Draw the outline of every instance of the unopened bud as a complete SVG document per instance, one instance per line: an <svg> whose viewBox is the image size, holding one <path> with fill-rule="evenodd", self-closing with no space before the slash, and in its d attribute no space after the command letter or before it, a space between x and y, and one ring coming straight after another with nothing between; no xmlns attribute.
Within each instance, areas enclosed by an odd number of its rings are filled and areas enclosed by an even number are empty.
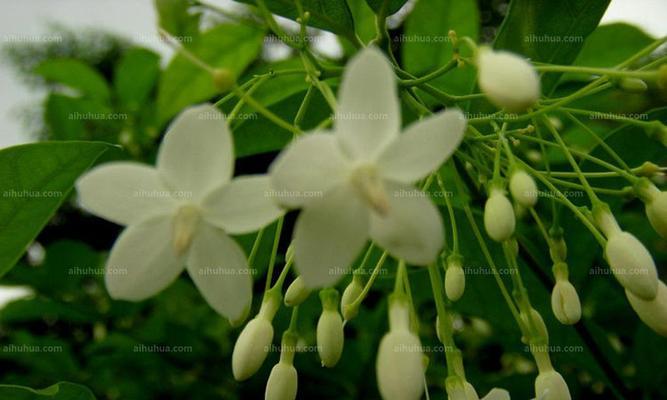
<svg viewBox="0 0 667 400"><path fill-rule="evenodd" d="M457 376L450 376L446 378L445 384L448 400L479 400L479 397L474 387L468 382L461 378Z"/></svg>
<svg viewBox="0 0 667 400"><path fill-rule="evenodd" d="M343 321L338 310L339 293L334 289L325 289L320 292L320 297L322 301L323 311L318 321L316 334L317 338L317 348L323 366L331 368L335 366L339 360L342 354L344 343Z"/></svg>
<svg viewBox="0 0 667 400"><path fill-rule="evenodd" d="M304 281L301 277L297 277L290 285L287 290L285 294L284 301L285 305L289 307L293 307L301 304L307 299L311 292L305 285Z"/></svg>
<svg viewBox="0 0 667 400"><path fill-rule="evenodd" d="M487 200L484 209L484 222L485 228L489 236L495 241L502 242L508 239L513 235L516 221L513 208L511 203L502 191L503 190L494 189Z"/></svg>
<svg viewBox="0 0 667 400"><path fill-rule="evenodd" d="M270 320L262 316L257 316L246 325L239 336L235 344L232 355L232 370L234 378L238 381L246 380L257 372L266 358L268 351L273 339L274 330Z"/></svg>
<svg viewBox="0 0 667 400"><path fill-rule="evenodd" d="M655 298L657 293L658 283L657 269L651 255L642 243L633 235L627 232L620 231L611 235L608 239L605 249L605 255L614 275L624 288L630 291L636 296L645 300L651 300Z"/></svg>
<svg viewBox="0 0 667 400"><path fill-rule="evenodd" d="M626 290L626 295L632 307L644 323L657 333L663 336L667 337L667 287L661 280L659 283L656 297L652 300L645 300L636 296L630 291Z"/></svg>
<svg viewBox="0 0 667 400"><path fill-rule="evenodd" d="M477 61L479 86L490 101L497 106L509 112L521 112L533 105L540 97L540 82L538 74L531 64L518 55L504 51L495 51L488 48L480 48Z"/></svg>
<svg viewBox="0 0 667 400"><path fill-rule="evenodd" d="M642 80L638 78L623 78L618 81L618 87L624 91L631 93L642 93L646 91L648 87L646 83Z"/></svg>
<svg viewBox="0 0 667 400"><path fill-rule="evenodd" d="M548 371L540 372L535 382L536 399L543 400L571 400L571 397L568 386L561 374L552 369Z"/></svg>
<svg viewBox="0 0 667 400"><path fill-rule="evenodd" d="M462 266L458 263L449 264L445 273L445 291L448 298L452 301L456 301L461 298L464 292L465 288L465 274Z"/></svg>
<svg viewBox="0 0 667 400"><path fill-rule="evenodd" d="M551 302L552 310L557 319L563 324L570 325L577 323L580 319L581 315L581 304L575 287L567 280L561 279L556 282L553 289L551 297Z"/></svg>
<svg viewBox="0 0 667 400"><path fill-rule="evenodd" d="M533 308L531 308L529 316L523 312L520 313L520 316L524 323L529 329L533 328L537 331L531 333L538 336L546 342L550 341L548 331L543 319L538 311ZM522 338L526 344L530 342L529 338Z"/></svg>
<svg viewBox="0 0 667 400"><path fill-rule="evenodd" d="M231 88L235 81L232 72L228 69L221 68L217 68L212 71L212 76L215 87L221 92L225 92Z"/></svg>
<svg viewBox="0 0 667 400"><path fill-rule="evenodd" d="M265 400L293 400L296 398L298 383L298 375L295 367L291 364L283 362L278 362L272 369L266 385L265 396Z"/></svg>
<svg viewBox="0 0 667 400"><path fill-rule="evenodd" d="M650 198L646 204L646 210L647 217L651 225L660 236L667 239L667 192L661 191L656 193Z"/></svg>
<svg viewBox="0 0 667 400"><path fill-rule="evenodd" d="M549 242L549 250L551 258L553 262L561 262L567 260L567 245L565 241L562 236L558 237L551 236Z"/></svg>
<svg viewBox="0 0 667 400"><path fill-rule="evenodd" d="M522 170L516 170L511 176L509 186L511 195L517 203L527 208L532 208L537 203L538 197L538 192L536 184L533 178L529 174Z"/></svg>
<svg viewBox="0 0 667 400"><path fill-rule="evenodd" d="M345 289L341 298L341 303L340 307L343 315L344 320L348 321L352 319L357 316L359 310L358 306L353 306L354 301L360 296L364 288L360 281L360 278L354 277L350 283Z"/></svg>

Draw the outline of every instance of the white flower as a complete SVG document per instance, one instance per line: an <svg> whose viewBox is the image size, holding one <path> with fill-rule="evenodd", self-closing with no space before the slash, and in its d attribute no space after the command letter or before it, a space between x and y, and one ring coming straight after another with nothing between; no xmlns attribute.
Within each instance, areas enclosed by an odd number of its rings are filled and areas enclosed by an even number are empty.
<svg viewBox="0 0 667 400"><path fill-rule="evenodd" d="M660 280L656 297L652 300L644 300L634 295L633 293L626 289L626 295L632 307L643 322L660 335L667 337L667 286Z"/></svg>
<svg viewBox="0 0 667 400"><path fill-rule="evenodd" d="M513 235L516 225L514 210L511 203L504 193L501 189L493 188L485 204L484 213L484 225L488 235L495 241L500 242L507 240Z"/></svg>
<svg viewBox="0 0 667 400"><path fill-rule="evenodd" d="M571 400L571 396L567 384L560 373L552 369L551 370L540 372L535 382L536 400Z"/></svg>
<svg viewBox="0 0 667 400"><path fill-rule="evenodd" d="M646 213L650 223L657 233L659 233L663 238L667 238L667 192L661 191L653 194L646 205Z"/></svg>
<svg viewBox="0 0 667 400"><path fill-rule="evenodd" d="M656 297L659 279L658 279L656 266L651 255L642 243L633 235L627 232L618 230L613 232L609 237L605 249L605 254L614 275L624 288L628 290L636 296L645 300L651 300Z"/></svg>
<svg viewBox="0 0 667 400"><path fill-rule="evenodd" d="M561 279L556 282L552 291L551 300L552 311L558 320L563 324L571 325L577 323L581 317L581 304L575 287L566 279Z"/></svg>
<svg viewBox="0 0 667 400"><path fill-rule="evenodd" d="M423 354L420 339L410 331L409 309L405 301L398 300L390 301L389 314L390 331L381 339L378 351L376 365L376 372L380 394L384 400L420 400L424 387L424 373Z"/></svg>
<svg viewBox="0 0 667 400"><path fill-rule="evenodd" d="M265 393L265 400L293 400L296 398L298 383L298 375L296 369L292 364L281 361L273 367L267 382Z"/></svg>
<svg viewBox="0 0 667 400"><path fill-rule="evenodd" d="M478 82L481 89L491 102L497 106L509 112L521 112L532 106L540 97L540 81L536 70L523 58L515 54L505 51L495 51L482 46L479 51L477 60L478 72Z"/></svg>
<svg viewBox="0 0 667 400"><path fill-rule="evenodd" d="M265 194L268 189L268 176L249 176L232 179L234 162L232 138L222 114L211 105L202 105L184 110L170 126L159 149L156 168L133 162L111 162L98 167L78 179L77 187L82 207L94 214L113 222L127 226L113 246L107 263L106 286L112 298L135 301L146 299L162 290L178 277L186 265L192 279L208 303L219 313L232 320L239 320L249 308L252 294L251 280L245 256L238 244L227 235L252 232L271 222L282 213Z"/></svg>
<svg viewBox="0 0 667 400"><path fill-rule="evenodd" d="M538 198L537 186L533 178L529 174L522 170L517 170L511 175L509 184L510 192L515 201L523 207L530 208L534 207L537 202Z"/></svg>
<svg viewBox="0 0 667 400"><path fill-rule="evenodd" d="M336 282L354 260L369 237L394 256L415 265L427 265L435 260L443 244L441 217L437 209L422 192L415 190L411 184L429 174L454 152L462 139L466 123L463 115L458 109L442 112L411 125L400 135L400 110L393 73L390 65L378 49L368 48L353 59L346 69L340 89L340 100L333 134L322 132L310 133L291 144L271 166L271 183L283 206L304 208L295 225L295 265L309 287L326 287Z"/></svg>

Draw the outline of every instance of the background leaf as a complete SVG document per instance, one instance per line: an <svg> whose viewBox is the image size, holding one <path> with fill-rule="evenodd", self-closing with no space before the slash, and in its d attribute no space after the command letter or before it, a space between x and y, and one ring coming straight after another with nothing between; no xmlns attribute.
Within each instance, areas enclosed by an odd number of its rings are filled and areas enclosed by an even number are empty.
<svg viewBox="0 0 667 400"><path fill-rule="evenodd" d="M0 385L0 398L10 400L95 400L95 397L90 390L81 385L65 382L61 382L47 388L39 390L13 385Z"/></svg>
<svg viewBox="0 0 667 400"><path fill-rule="evenodd" d="M151 51L141 48L129 50L118 63L115 70L114 81L114 89L120 103L131 109L137 109L148 99L160 73L159 56Z"/></svg>
<svg viewBox="0 0 667 400"><path fill-rule="evenodd" d="M399 10L408 0L389 0L387 15L393 14ZM367 3L376 13L380 11L385 1L386 0L366 0Z"/></svg>
<svg viewBox="0 0 667 400"><path fill-rule="evenodd" d="M50 59L43 62L35 68L35 72L48 81L59 83L80 92L80 94L107 103L110 97L110 92L105 79L95 70L86 64L80 61L72 59Z"/></svg>

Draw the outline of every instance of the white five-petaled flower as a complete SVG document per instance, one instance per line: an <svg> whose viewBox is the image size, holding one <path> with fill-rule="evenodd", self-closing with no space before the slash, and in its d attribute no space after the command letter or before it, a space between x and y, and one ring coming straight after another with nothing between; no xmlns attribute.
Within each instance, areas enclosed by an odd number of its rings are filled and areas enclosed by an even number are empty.
<svg viewBox="0 0 667 400"><path fill-rule="evenodd" d="M295 225L295 265L308 287L324 287L335 283L354 260L369 237L394 256L414 265L425 265L435 260L443 244L441 217L437 209L422 192L417 191L412 184L430 173L452 154L461 142L465 128L465 118L459 110L441 112L411 125L401 134L400 109L392 67L378 49L368 48L355 57L346 68L339 94L339 106L336 114L333 133L313 132L297 140L282 153L270 169L272 188L276 191L279 203L287 207L304 208Z"/></svg>
<svg viewBox="0 0 667 400"><path fill-rule="evenodd" d="M92 213L115 223L127 226L115 243L108 259L105 279L107 288L112 298L135 301L145 299L159 292L176 279L186 265L192 279L208 303L218 312L233 321L240 319L249 308L252 295L251 275L242 270L249 268L243 251L227 234L240 234L255 231L278 217L282 213L267 196L268 176L249 176L232 179L234 163L233 142L223 115L212 105L202 105L184 110L170 126L159 149L156 167L130 162L112 162L97 167L80 178L77 183L81 206Z"/></svg>

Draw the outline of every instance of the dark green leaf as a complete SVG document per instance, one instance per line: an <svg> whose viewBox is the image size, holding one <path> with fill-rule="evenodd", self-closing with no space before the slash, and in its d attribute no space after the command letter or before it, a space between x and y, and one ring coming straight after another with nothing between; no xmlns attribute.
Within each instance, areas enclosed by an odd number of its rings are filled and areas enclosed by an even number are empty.
<svg viewBox="0 0 667 400"><path fill-rule="evenodd" d="M191 2L187 0L155 0L155 5L158 15L158 22L159 26L183 42L191 41L198 34L198 30L200 19L200 13L190 13L188 9Z"/></svg>
<svg viewBox="0 0 667 400"><path fill-rule="evenodd" d="M76 179L104 152L112 146L105 143L95 142L43 142L12 147L0 150L0 180L3 200L0 204L0 277L13 266L58 208L72 188Z"/></svg>
<svg viewBox="0 0 667 400"><path fill-rule="evenodd" d="M140 48L136 48L129 51L125 54L118 64L115 70L114 81L114 88L119 101L130 109L135 109L140 107L148 98L157 80L160 70L159 61L160 59L158 55L148 50Z"/></svg>
<svg viewBox="0 0 667 400"><path fill-rule="evenodd" d="M89 389L81 385L65 382L61 382L43 389L38 390L14 385L0 385L0 398L10 400L95 400L95 397Z"/></svg>
<svg viewBox="0 0 667 400"><path fill-rule="evenodd" d="M35 73L41 76L48 81L58 83L79 91L81 95L89 97L104 102L108 101L110 96L110 92L106 81L100 73L86 64L80 61L72 59L49 59L36 66Z"/></svg>
<svg viewBox="0 0 667 400"><path fill-rule="evenodd" d="M385 2L388 2L386 15L391 15L398 11L408 0L366 0L367 4L376 12L380 12Z"/></svg>

